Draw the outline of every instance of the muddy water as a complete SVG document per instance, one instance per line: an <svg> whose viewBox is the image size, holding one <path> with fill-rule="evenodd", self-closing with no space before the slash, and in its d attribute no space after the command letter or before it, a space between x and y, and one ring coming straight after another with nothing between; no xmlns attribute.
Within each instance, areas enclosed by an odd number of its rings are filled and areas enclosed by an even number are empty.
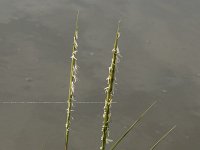
<svg viewBox="0 0 200 150"><path fill-rule="evenodd" d="M103 102L105 95L103 90L105 86L116 27L118 19L122 19L120 46L122 56L117 77L117 83L114 100L116 103L112 105L112 117L110 138L115 140L136 119L138 115L154 101L158 101L157 105L152 109L135 131L128 135L125 141L120 144L119 149L134 149L143 150L147 149L165 132L175 124L178 128L157 148L163 150L198 150L200 146L199 142L200 134L200 44L200 9L200 0L153 0L149 1L143 0L114 0L108 1L80 0L33 0L0 0L0 102L62 102L66 100L68 88L70 57L76 10L80 9L80 28L78 62L79 66L79 81L76 86L76 97L78 102ZM40 104L20 103L10 104L0 103L0 150L47 150L64 149L65 112L66 104ZM100 145L100 140L103 104L86 104L80 103L75 105L70 140L70 146L72 150L88 150L97 149Z"/></svg>

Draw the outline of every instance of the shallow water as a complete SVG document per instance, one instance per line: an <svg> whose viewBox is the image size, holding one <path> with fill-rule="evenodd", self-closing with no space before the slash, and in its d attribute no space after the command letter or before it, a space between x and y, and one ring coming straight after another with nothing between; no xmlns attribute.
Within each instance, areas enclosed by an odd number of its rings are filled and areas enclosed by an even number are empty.
<svg viewBox="0 0 200 150"><path fill-rule="evenodd" d="M114 100L116 103L112 105L112 118L110 138L115 140L136 119L138 115L154 101L158 100L157 104L149 113L135 131L130 133L125 140L119 145L119 149L138 149L143 150L147 149L162 135L176 123L177 127L169 137L159 145L158 150L198 150L200 146L199 142L200 134L200 44L200 19L200 0L154 0L150 1L142 0L112 0L108 1L86 0L56 0L20 0L16 1L10 0L0 0L0 102L61 102L66 100L69 77L69 69L76 10L80 9L80 27L78 61L79 67L78 77L79 81L76 86L76 97L78 102L104 102L105 95L103 90L106 85L106 79L111 58L114 36L118 20L121 19L121 36L119 46L122 56L117 77L117 83ZM10 104L0 103L0 150L47 150L64 149L64 139L66 104ZM77 103L74 109L70 141L71 150L87 150L98 149L100 142L103 104L89 104Z"/></svg>

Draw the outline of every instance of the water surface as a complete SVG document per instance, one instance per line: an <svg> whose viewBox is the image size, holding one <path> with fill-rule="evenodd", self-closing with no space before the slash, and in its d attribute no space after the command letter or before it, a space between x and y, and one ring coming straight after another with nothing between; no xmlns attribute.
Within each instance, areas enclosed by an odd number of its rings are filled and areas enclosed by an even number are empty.
<svg viewBox="0 0 200 150"><path fill-rule="evenodd" d="M16 1L10 0L0 0L0 101L9 102L18 102L43 101L56 102L65 101L67 96L69 77L69 71L71 51L75 20L76 10L80 9L80 27L78 61L79 67L78 82L76 86L76 100L82 102L104 102L105 95L103 90L106 85L106 79L111 58L111 51L113 46L114 36L118 20L121 19L121 36L119 46L122 56L117 77L117 83L114 100L116 103L112 105L111 139L116 139L136 119L138 115L154 101L158 99L158 104L152 109L135 131L130 133L124 142L120 144L119 149L134 149L143 150L147 149L165 132L175 124L178 128L157 148L161 150L198 150L200 146L199 142L200 134L200 44L200 9L200 0L153 0L149 1L143 0L112 0L108 1L86 0L33 0L20 0ZM0 150L47 150L64 149L64 139L66 104L0 104ZM70 140L70 149L75 150L87 150L98 149L100 145L101 128L103 108L103 104L81 104L75 104Z"/></svg>

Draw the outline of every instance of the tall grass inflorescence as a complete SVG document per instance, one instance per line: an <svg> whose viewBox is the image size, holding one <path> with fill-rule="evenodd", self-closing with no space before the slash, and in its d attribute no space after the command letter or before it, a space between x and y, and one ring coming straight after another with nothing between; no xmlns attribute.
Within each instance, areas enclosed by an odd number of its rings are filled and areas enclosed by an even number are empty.
<svg viewBox="0 0 200 150"><path fill-rule="evenodd" d="M103 117L102 135L101 140L101 145L100 149L103 150L105 150L106 144L109 140L108 138L109 134L109 125L111 114L111 110L110 112L112 100L114 92L115 76L116 68L117 62L118 64L120 54L118 46L118 41L120 36L119 29L119 21L114 44L114 47L112 51L113 52L111 66L110 64L109 70L109 74L107 79L108 85L105 89L106 95L104 110Z"/></svg>
<svg viewBox="0 0 200 150"><path fill-rule="evenodd" d="M76 25L74 35L72 51L71 62L70 78L69 89L68 98L67 105L68 103L67 111L66 126L65 149L66 150L68 149L69 136L69 132L71 123L71 112L74 110L72 110L74 98L74 89L75 83L77 80L76 73L77 75L77 70L76 55L78 46L77 42L78 38L78 21L79 11L78 11L76 19Z"/></svg>
<svg viewBox="0 0 200 150"><path fill-rule="evenodd" d="M109 136L109 125L111 117L111 106L114 93L114 87L116 79L115 78L115 74L117 67L118 62L119 64L119 58L120 54L118 46L119 37L120 37L119 27L120 21L119 21L116 34L114 43L114 47L112 51L112 59L111 64L109 68L109 74L107 80L107 86L105 89L106 96L105 101L103 116L102 134L101 139L101 145L100 150L105 150L106 148L106 144L111 141L113 141L108 138ZM77 72L77 62L76 55L78 46L77 42L78 38L78 23L79 11L78 11L76 19L76 23L74 35L73 45L72 49L71 64L70 77L69 90L67 104L68 104L67 109L66 125L65 144L65 150L68 150L69 136L71 121L72 116L71 116L73 104L73 101L75 101L74 96L74 89L75 83L77 80L77 76L76 78ZM147 113L156 103L156 101L148 107L133 123L114 143L111 147L110 150L114 150L119 144L127 135L131 130L135 129L136 126L140 123L143 118ZM154 150L162 140L163 140L168 136L171 131L175 129L176 126L174 126L159 139L157 141L150 149L150 150Z"/></svg>

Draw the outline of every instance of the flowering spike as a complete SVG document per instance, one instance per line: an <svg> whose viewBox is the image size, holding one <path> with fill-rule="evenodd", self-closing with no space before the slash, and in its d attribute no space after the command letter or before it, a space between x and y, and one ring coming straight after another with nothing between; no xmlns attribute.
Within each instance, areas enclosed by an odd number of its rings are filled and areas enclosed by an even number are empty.
<svg viewBox="0 0 200 150"><path fill-rule="evenodd" d="M114 89L115 78L116 66L118 62L118 57L119 53L118 42L120 34L119 31L119 23L118 26L115 39L114 46L113 50L111 51L113 52L111 66L110 64L109 70L109 74L107 79L108 85L105 89L106 95L105 103L104 108L103 119L102 132L102 136L101 141L102 141L101 145L100 150L105 150L106 144L112 141L109 138L108 140L109 132L109 124L111 117L110 109L111 107L112 100Z"/></svg>
<svg viewBox="0 0 200 150"><path fill-rule="evenodd" d="M76 76L77 72L77 68L76 61L77 61L76 56L78 45L77 41L78 39L78 23L79 11L78 11L76 19L76 25L74 35L73 45L72 50L71 63L70 80L69 87L68 102L67 100L68 105L67 112L66 125L65 146L65 150L68 150L69 135L69 131L72 117L71 114L73 105L74 97L74 85L77 80Z"/></svg>

